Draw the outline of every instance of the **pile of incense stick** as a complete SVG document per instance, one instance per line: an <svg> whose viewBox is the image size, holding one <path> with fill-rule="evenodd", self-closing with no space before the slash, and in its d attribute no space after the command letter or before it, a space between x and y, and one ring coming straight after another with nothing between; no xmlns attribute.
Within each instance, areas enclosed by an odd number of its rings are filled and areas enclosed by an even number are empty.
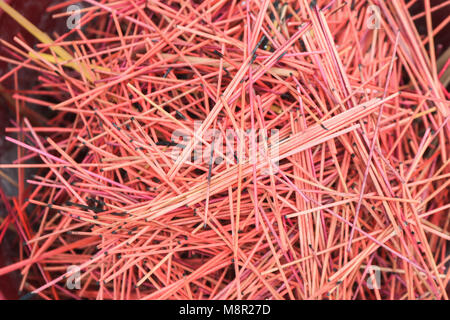
<svg viewBox="0 0 450 320"><path fill-rule="evenodd" d="M0 189L1 202L8 214L0 219L0 242L10 233L17 248L12 264L0 266L0 276L16 271L20 279L19 290L25 298L56 299L446 299L450 276L448 248L449 232L449 95L444 85L450 60L442 61L434 43L436 35L446 31L449 18L436 26L431 13L449 9L449 1L434 6L424 0L424 12L414 16L408 11L417 1L323 1L213 0L203 1L103 0L67 1L46 9L55 19L67 21L67 34L44 33L2 0L0 8L40 42L35 46L28 45L19 33L11 44L1 39L2 59L12 67L0 77L0 83L13 78L14 87L2 92L15 114L5 140L17 146L17 160L0 165L1 178L17 186L17 196L9 197ZM21 89L20 70L37 72L35 88ZM426 17L426 34L416 32L415 20ZM11 168L19 172L17 182L6 172Z"/></svg>

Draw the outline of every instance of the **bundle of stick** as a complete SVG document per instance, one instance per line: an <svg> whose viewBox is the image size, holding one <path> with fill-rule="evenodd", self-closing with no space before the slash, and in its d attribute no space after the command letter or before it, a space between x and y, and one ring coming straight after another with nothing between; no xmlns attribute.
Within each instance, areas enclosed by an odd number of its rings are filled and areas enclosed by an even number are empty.
<svg viewBox="0 0 450 320"><path fill-rule="evenodd" d="M11 44L2 40L3 57L12 67L0 79L14 79L15 87L3 91L18 114L7 130L6 140L18 146L18 160L0 167L18 169L17 196L9 197L0 191L7 214L0 222L0 241L6 232L14 233L17 240L16 262L0 267L0 276L18 270L21 277L20 290L25 298L68 299L447 299L449 220L449 96L443 84L448 61L438 71L434 37L446 27L449 19L434 27L430 15L436 10L448 10L448 2L434 7L426 0L424 12L414 17L407 11L416 1L313 1L225 0L191 1L103 0L67 1L46 9L57 19L67 19L67 34L45 34L2 0L0 7L41 42L32 48L18 35ZM31 90L21 90L19 72L25 68L38 72L38 85ZM426 16L427 34L421 35L415 30L414 20ZM12 180L2 169L2 179Z"/></svg>

